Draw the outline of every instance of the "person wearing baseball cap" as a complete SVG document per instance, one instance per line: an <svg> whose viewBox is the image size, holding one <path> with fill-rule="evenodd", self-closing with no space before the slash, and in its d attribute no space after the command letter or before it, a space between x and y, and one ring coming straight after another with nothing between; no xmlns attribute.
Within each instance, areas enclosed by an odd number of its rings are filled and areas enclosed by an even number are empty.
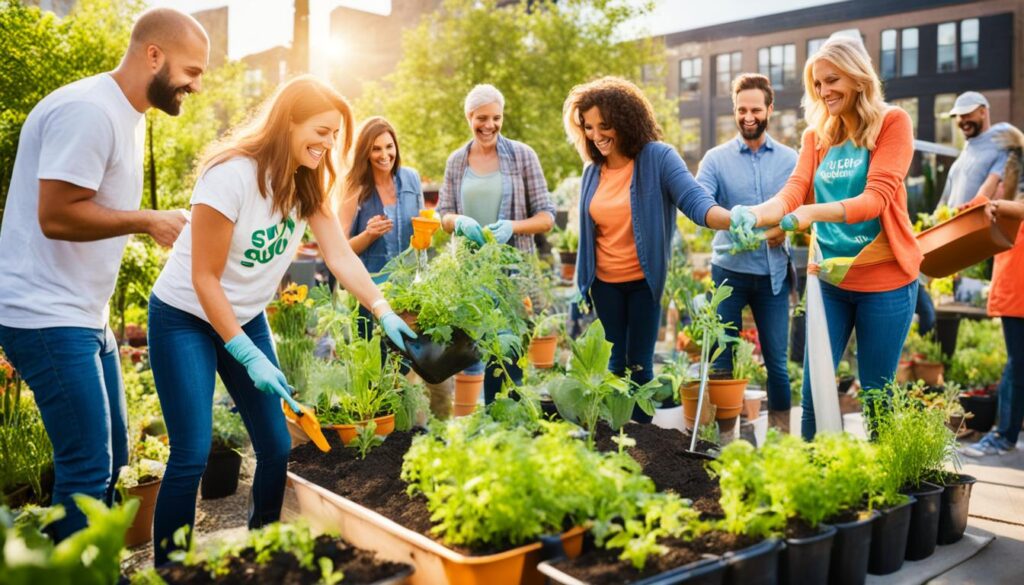
<svg viewBox="0 0 1024 585"><path fill-rule="evenodd" d="M966 92L958 96L948 115L955 118L966 139L966 145L950 169L939 205L958 207L964 205L979 195L992 199L1002 175L1007 158L1007 151L1000 144L998 137L1012 126L1006 123L991 125L988 100L979 92Z"/></svg>

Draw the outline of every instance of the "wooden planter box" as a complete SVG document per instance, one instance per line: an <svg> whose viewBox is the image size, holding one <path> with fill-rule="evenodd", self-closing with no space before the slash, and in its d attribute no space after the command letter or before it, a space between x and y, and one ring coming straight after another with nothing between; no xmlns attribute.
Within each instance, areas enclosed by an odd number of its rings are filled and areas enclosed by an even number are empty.
<svg viewBox="0 0 1024 585"><path fill-rule="evenodd" d="M536 566L542 561L540 541L500 553L478 556L467 556L456 552L428 537L405 527L373 511L288 471L288 481L296 496L299 514L316 530L337 530L352 545L375 552L382 559L412 564L416 569L408 582L412 585L543 585L544 581ZM580 555L584 529L577 526L562 535L563 547L570 558Z"/></svg>

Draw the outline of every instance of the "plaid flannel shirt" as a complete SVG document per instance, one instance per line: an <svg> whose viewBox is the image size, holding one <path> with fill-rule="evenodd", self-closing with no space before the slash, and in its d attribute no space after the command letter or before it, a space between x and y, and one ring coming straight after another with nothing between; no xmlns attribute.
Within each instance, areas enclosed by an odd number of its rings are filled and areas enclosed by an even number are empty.
<svg viewBox="0 0 1024 585"><path fill-rule="evenodd" d="M555 208L550 198L546 181L537 155L533 149L523 143L505 138L499 134L497 147L502 184L502 196L498 219L523 220L542 212L547 212L554 218ZM453 152L448 159L443 184L440 191L437 209L441 216L452 213L463 214L461 191L463 178L467 168L471 141ZM533 234L516 234L510 242L523 252L532 253L535 248Z"/></svg>

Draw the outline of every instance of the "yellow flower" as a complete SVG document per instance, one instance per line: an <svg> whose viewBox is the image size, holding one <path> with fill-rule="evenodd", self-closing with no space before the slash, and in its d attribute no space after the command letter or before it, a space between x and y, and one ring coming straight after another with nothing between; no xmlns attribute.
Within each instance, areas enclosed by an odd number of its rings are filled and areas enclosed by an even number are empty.
<svg viewBox="0 0 1024 585"><path fill-rule="evenodd" d="M288 285L280 294L280 300L283 305L291 305L304 302L306 300L308 293L308 285L298 285L293 282Z"/></svg>

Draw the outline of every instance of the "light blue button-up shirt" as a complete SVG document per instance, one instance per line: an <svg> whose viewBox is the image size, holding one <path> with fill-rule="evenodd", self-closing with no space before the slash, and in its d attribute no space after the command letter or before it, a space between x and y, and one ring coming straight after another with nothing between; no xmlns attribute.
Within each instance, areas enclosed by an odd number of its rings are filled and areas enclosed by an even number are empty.
<svg viewBox="0 0 1024 585"><path fill-rule="evenodd" d="M768 200L782 189L796 165L797 155L795 150L777 142L766 134L766 140L756 152L751 150L743 139L739 136L708 151L701 162L696 179L714 197L718 204L727 209L739 204L753 206ZM716 250L729 248L732 242L728 231L717 231L714 237L712 263L725 269L747 274L770 275L774 294L779 294L785 281L789 259L788 244L771 248L763 241L759 249L734 255Z"/></svg>

